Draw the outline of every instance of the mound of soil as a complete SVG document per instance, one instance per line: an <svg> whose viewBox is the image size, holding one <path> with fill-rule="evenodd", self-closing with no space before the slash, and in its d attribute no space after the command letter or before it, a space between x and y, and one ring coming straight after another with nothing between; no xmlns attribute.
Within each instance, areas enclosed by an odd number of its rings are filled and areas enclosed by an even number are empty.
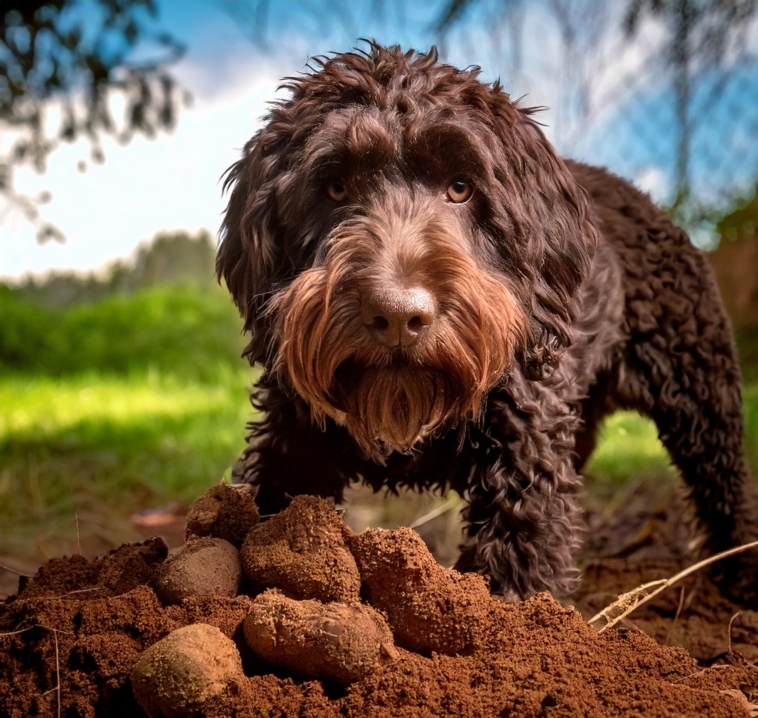
<svg viewBox="0 0 758 718"><path fill-rule="evenodd" d="M21 579L18 594L0 604L0 716L210 716L446 716L712 716L716 718L751 715L753 693L758 691L758 669L733 650L758 647L755 637L734 619L731 647L721 651L721 661L705 646L695 646L712 665L700 664L682 648L664 647L629 625L599 633L574 608L562 606L546 593L517 605L490 596L484 579L440 567L414 531L373 529L355 536L323 501L301 496L283 513L258 524L250 512L245 541L230 493L215 491L212 502L227 529L214 532L214 520L201 520L203 539L224 539L225 553L241 544L245 575L237 596L208 595L215 582L211 563L203 563L203 580L187 594L158 597L153 589L171 567L160 538L122 547L92 562L78 556L49 561L32 579ZM595 582L578 597L584 611L605 605L630 577L613 581L615 563L628 561L628 557L595 558L587 570ZM634 620L659 620L663 641L671 636L674 616L680 627L695 619L674 590L663 615L660 606ZM679 559L668 556L665 568L671 569ZM190 525L188 542L199 542ZM173 696L179 684L189 687Z"/></svg>

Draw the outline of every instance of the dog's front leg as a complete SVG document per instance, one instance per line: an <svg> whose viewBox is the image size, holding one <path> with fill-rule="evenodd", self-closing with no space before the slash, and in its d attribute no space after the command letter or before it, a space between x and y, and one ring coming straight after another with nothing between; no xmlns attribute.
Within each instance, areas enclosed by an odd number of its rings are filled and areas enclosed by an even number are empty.
<svg viewBox="0 0 758 718"><path fill-rule="evenodd" d="M569 594L575 587L577 576L573 558L578 546L576 519L578 514L574 492L554 486L554 479L535 474L529 477L507 470L504 466L495 465L481 470L469 494L469 503L463 514L467 527L467 536L455 568L460 571L477 571L490 576L493 591L501 593L511 599L524 599L537 592L547 590L557 595ZM559 469L569 485L574 471L570 461L566 460Z"/></svg>
<svg viewBox="0 0 758 718"><path fill-rule="evenodd" d="M499 429L488 433L489 448L480 452L468 483L468 505L463 514L467 527L467 535L456 568L461 571L476 571L490 576L493 590L513 599L523 599L539 591L548 590L557 595L567 594L575 587L577 578L573 557L579 544L577 493L580 483L573 461L573 445L576 417L552 395L543 397L539 402L502 401L491 410L489 418ZM551 412L539 411L546 401L556 404Z"/></svg>
<svg viewBox="0 0 758 718"><path fill-rule="evenodd" d="M294 496L308 494L341 501L344 489L354 477L356 461L351 443L343 430L331 424L324 430L312 423L308 408L301 399L291 396L264 376L258 382L252 397L253 404L262 414L261 420L249 423L248 445L234 468L234 483L246 483L253 486L259 511L264 515L276 513L285 508Z"/></svg>

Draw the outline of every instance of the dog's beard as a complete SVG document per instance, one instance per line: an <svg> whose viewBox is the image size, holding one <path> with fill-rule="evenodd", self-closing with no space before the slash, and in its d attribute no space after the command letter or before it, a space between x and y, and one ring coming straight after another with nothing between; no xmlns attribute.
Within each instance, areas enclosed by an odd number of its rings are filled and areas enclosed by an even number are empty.
<svg viewBox="0 0 758 718"><path fill-rule="evenodd" d="M465 392L459 381L444 372L406 365L392 365L388 367L360 367L348 362L338 369L330 396L334 406L340 413L339 418L353 437L369 454L387 455L393 451L406 452L440 428L459 419L460 403Z"/></svg>
<svg viewBox="0 0 758 718"><path fill-rule="evenodd" d="M433 339L398 356L373 342L354 309L358 301L350 290L330 295L325 271L311 270L302 275L270 305L277 321L279 342L273 349L273 371L309 404L313 420L323 427L327 417L344 426L368 456L379 459L395 451L407 452L416 444L461 420L480 420L487 393L504 379L524 330L523 316L503 286L480 275L472 298L452 314L439 320Z"/></svg>

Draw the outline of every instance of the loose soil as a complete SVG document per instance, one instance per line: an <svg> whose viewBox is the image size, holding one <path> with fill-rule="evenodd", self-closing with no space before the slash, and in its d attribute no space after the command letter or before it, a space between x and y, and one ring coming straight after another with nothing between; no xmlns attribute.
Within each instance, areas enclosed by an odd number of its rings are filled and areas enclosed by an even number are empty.
<svg viewBox="0 0 758 718"><path fill-rule="evenodd" d="M438 565L414 531L373 529L356 536L319 500L301 500L281 515L256 524L246 535L222 491L212 497L219 521L203 514L203 535L220 537L241 548L246 577L237 596L193 595L174 604L162 603L152 588L169 552L161 539L126 545L92 562L78 556L51 560L31 579L21 579L18 593L0 605L0 716L146 717L135 697L129 675L143 652L180 627L207 623L232 640L240 653L243 675L214 698L185 713L213 718L244 716L604 716L749 716L758 693L758 615L727 602L702 571L631 615L622 625L599 634L585 619L623 592L648 581L670 576L689 563L686 527L676 500L656 497L641 492L624 496L623 511L610 515L590 511L582 587L567 606L542 593L520 604L508 604L489 596L483 579L447 570ZM246 638L245 618L258 617L246 626L260 652L253 652ZM359 613L371 619L364 635L356 617Z"/></svg>

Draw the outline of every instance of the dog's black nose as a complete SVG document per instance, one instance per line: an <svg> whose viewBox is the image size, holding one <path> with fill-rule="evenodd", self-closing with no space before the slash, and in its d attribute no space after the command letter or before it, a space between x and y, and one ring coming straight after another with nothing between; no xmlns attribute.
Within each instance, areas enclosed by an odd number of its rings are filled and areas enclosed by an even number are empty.
<svg viewBox="0 0 758 718"><path fill-rule="evenodd" d="M411 347L435 320L435 300L428 291L420 288L411 289L388 289L378 291L364 298L362 305L362 315L364 323L377 341L389 347Z"/></svg>

